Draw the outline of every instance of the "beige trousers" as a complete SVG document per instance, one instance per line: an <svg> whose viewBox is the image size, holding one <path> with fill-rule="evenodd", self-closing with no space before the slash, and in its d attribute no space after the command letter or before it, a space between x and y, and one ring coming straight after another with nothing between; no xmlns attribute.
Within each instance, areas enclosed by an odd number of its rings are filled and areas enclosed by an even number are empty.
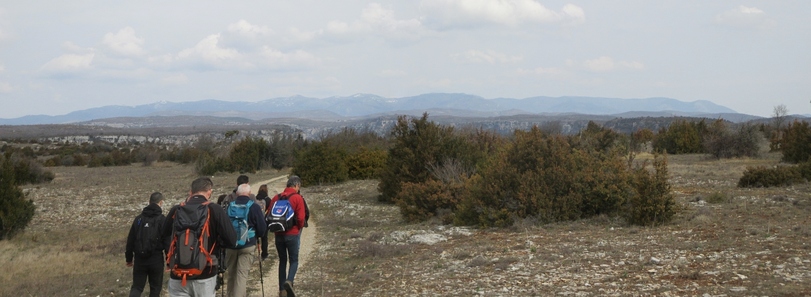
<svg viewBox="0 0 811 297"><path fill-rule="evenodd" d="M255 253L257 248L256 245L240 249L226 249L226 257L227 269L225 275L225 283L229 297L243 297L247 296L246 292L247 288L247 284L250 268L256 257Z"/></svg>

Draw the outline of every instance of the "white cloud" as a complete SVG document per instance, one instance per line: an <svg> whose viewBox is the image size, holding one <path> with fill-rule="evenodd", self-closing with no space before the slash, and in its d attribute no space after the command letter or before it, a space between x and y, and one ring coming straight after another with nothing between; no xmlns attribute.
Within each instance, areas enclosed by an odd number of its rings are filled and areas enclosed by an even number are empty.
<svg viewBox="0 0 811 297"><path fill-rule="evenodd" d="M144 40L136 36L134 28L126 27L115 33L106 33L102 42L116 54L127 57L137 57L146 54L142 47Z"/></svg>
<svg viewBox="0 0 811 297"><path fill-rule="evenodd" d="M513 26L536 23L556 23L579 24L585 22L585 14L582 8L572 4L565 5L561 11L554 11L533 0L502 0L498 1L488 0L423 0L420 4L421 11L425 13L430 23L437 24L441 27L467 27L485 24L493 24Z"/></svg>
<svg viewBox="0 0 811 297"><path fill-rule="evenodd" d="M229 25L226 31L220 34L219 39L220 46L248 51L259 49L265 44L271 41L274 33L273 30L266 26L261 26L252 24L245 20L241 20L237 22Z"/></svg>
<svg viewBox="0 0 811 297"><path fill-rule="evenodd" d="M716 15L715 20L716 23L722 25L740 28L768 28L774 26L776 22L768 17L764 11L755 7L748 7L742 5L735 9L732 9Z"/></svg>
<svg viewBox="0 0 811 297"><path fill-rule="evenodd" d="M279 50L268 47L264 47L262 51L257 55L260 57L259 61L262 61L265 67L273 69L295 69L305 67L311 67L319 65L321 60L306 51L298 50L292 52L286 53Z"/></svg>
<svg viewBox="0 0 811 297"><path fill-rule="evenodd" d="M224 48L219 46L220 38L220 33L208 36L199 42L192 48L185 49L179 52L177 56L177 60L182 63L189 63L205 69L222 69L236 67L244 67L240 61L242 56L236 49L230 48Z"/></svg>
<svg viewBox="0 0 811 297"><path fill-rule="evenodd" d="M384 77L403 77L407 75L406 71L401 70L391 69L384 69L386 70L382 70L379 74L379 76Z"/></svg>
<svg viewBox="0 0 811 297"><path fill-rule="evenodd" d="M7 82L0 82L0 93L11 93L14 89L11 84L10 84Z"/></svg>
<svg viewBox="0 0 811 297"><path fill-rule="evenodd" d="M539 75L552 76L556 76L560 75L564 73L564 71L559 68L552 67L548 68L540 67L536 67L538 68L530 69L520 69L518 70L518 74L523 75Z"/></svg>
<svg viewBox="0 0 811 297"><path fill-rule="evenodd" d="M400 42L418 39L424 30L421 21L415 18L409 19L397 19L394 14L394 10L388 9L377 3L369 3L363 10L359 19L351 22L347 22L335 20L329 22L323 32L333 38L344 39L361 38L367 35L374 35L382 37L388 40Z"/></svg>
<svg viewBox="0 0 811 297"><path fill-rule="evenodd" d="M468 51L451 55L453 59L460 62L473 63L477 63L500 64L520 62L524 57L518 56L509 56L505 54L496 52L491 50L485 51L472 50L468 50Z"/></svg>
<svg viewBox="0 0 811 297"><path fill-rule="evenodd" d="M63 75L74 74L91 69L93 60L96 55L93 53L80 55L78 54L65 54L51 60L41 67L41 71L51 75Z"/></svg>
<svg viewBox="0 0 811 297"><path fill-rule="evenodd" d="M588 70L594 72L606 72L620 69L624 69L641 70L645 68L644 64L640 62L634 61L614 61L612 57L602 56L595 59L583 61L582 65ZM571 61L567 62L571 64Z"/></svg>
<svg viewBox="0 0 811 297"><path fill-rule="evenodd" d="M176 85L185 84L189 81L189 79L186 75L182 74L174 74L176 75L171 75L163 77L161 80L163 83L168 84Z"/></svg>

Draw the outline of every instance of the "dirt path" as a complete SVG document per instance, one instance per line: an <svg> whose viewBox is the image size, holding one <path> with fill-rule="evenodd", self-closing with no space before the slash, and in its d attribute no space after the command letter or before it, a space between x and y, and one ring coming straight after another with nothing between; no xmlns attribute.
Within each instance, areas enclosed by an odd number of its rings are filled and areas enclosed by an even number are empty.
<svg viewBox="0 0 811 297"><path fill-rule="evenodd" d="M278 260L272 241L272 237L269 237L269 258L274 260L268 260L263 262L264 290L266 296L276 296L278 292L277 276ZM314 247L318 230L315 221L309 221L305 232L302 233L299 256L298 276L302 271L302 267L306 266ZM287 180L287 176L281 176L268 180L262 181L258 183L252 183L252 193L256 194L260 185L265 184L268 186L268 195L271 197L283 191L286 185ZM260 290L260 282L255 282L255 290Z"/></svg>

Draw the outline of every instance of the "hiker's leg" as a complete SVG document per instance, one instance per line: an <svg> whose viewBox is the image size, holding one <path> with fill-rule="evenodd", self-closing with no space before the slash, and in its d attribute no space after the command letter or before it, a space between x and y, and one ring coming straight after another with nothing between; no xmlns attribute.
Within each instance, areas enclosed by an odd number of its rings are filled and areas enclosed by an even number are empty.
<svg viewBox="0 0 811 297"><path fill-rule="evenodd" d="M242 297L246 296L247 282L249 277L250 267L252 263L255 256L255 246L252 246L241 249L232 251L238 252L237 267L236 272L236 280L233 285L235 288L235 294L231 295L233 297Z"/></svg>
<svg viewBox="0 0 811 297"><path fill-rule="evenodd" d="M132 297L140 297L144 289L147 279L148 271L147 268L149 267L136 260L132 268L133 278L133 284L132 284L129 296Z"/></svg>
<svg viewBox="0 0 811 297"><path fill-rule="evenodd" d="M300 233L299 235L285 236L285 243L287 247L289 256L290 265L287 277L287 280L293 282L297 271L298 265L299 256L300 240Z"/></svg>
<svg viewBox="0 0 811 297"><path fill-rule="evenodd" d="M261 255L260 255L262 260L263 260L268 257L268 233L266 232L261 238L261 250L262 248Z"/></svg>
<svg viewBox="0 0 811 297"><path fill-rule="evenodd" d="M216 283L216 276L214 276L209 278L200 280L192 280L188 281L187 286L190 286L192 289L192 297L216 297L216 289L215 291ZM170 294L170 296L174 297L175 296Z"/></svg>
<svg viewBox="0 0 811 297"><path fill-rule="evenodd" d="M168 286L168 290L169 296L174 297L191 297L190 290L191 288L190 281L187 282L187 286L182 286L181 280L177 279L169 279Z"/></svg>
<svg viewBox="0 0 811 297"><path fill-rule="evenodd" d="M283 291L283 284L286 280L287 260L287 248L285 244L284 236L278 235L275 238L275 244L279 259L278 273L279 283L278 283L280 291Z"/></svg>
<svg viewBox="0 0 811 297"><path fill-rule="evenodd" d="M237 289L237 285L236 287L238 273L237 272L238 268L237 265L239 250L228 248L230 249L226 249L226 263L225 282L228 296L235 296Z"/></svg>
<svg viewBox="0 0 811 297"><path fill-rule="evenodd" d="M148 272L148 280L150 288L150 292L149 297L160 297L162 287L164 271L163 253L151 256Z"/></svg>

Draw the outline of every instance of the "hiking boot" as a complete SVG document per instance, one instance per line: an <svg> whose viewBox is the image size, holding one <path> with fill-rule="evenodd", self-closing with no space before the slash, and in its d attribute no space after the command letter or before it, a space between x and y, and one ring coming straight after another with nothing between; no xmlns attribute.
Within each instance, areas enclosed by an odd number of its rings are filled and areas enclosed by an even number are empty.
<svg viewBox="0 0 811 297"><path fill-rule="evenodd" d="M279 297L287 297L287 291L283 290L282 289L279 293Z"/></svg>
<svg viewBox="0 0 811 297"><path fill-rule="evenodd" d="M283 284L283 286L287 294L287 297L295 297L295 294L293 290L293 284L292 282L288 280Z"/></svg>

